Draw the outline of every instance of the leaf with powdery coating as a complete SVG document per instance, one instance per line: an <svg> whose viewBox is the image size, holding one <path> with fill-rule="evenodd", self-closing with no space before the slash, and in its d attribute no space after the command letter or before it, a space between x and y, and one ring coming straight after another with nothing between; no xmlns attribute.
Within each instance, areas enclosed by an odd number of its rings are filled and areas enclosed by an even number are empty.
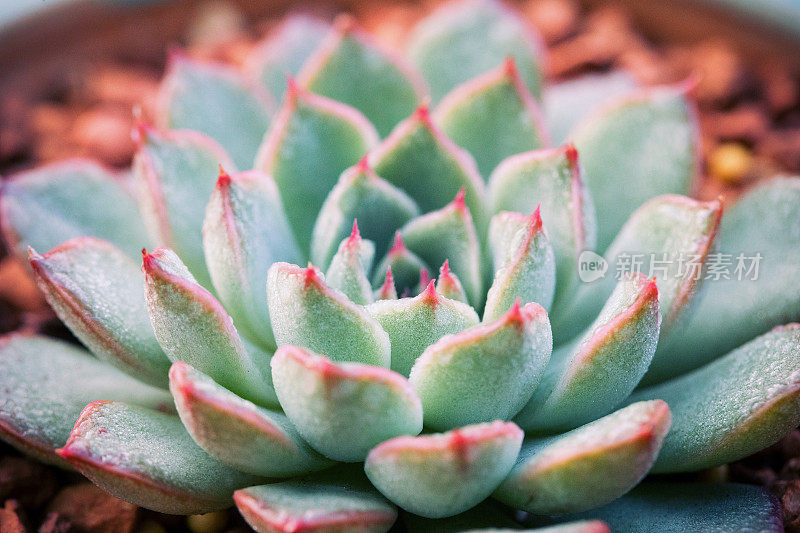
<svg viewBox="0 0 800 533"><path fill-rule="evenodd" d="M405 296L418 286L420 279L420 273L429 269L420 257L407 249L398 230L395 234L393 244L386 255L376 267L373 277L373 285L378 285L384 281L389 270L391 269L394 283L401 296Z"/></svg>
<svg viewBox="0 0 800 533"><path fill-rule="evenodd" d="M492 284L487 294L483 320L492 321L502 315L516 299L520 298L523 304L536 302L548 310L552 302L556 283L556 268L554 254L547 235L543 228L539 207L530 217L518 216L522 226L509 241L507 249L502 252L507 259L501 263L495 274Z"/></svg>
<svg viewBox="0 0 800 533"><path fill-rule="evenodd" d="M222 148L209 137L195 131L158 131L140 123L135 135L138 141L138 149L132 165L140 207L144 215L144 221L155 243L172 248L186 263L192 273L204 287L210 288L211 284L203 249L202 232L205 209L216 183L220 165L231 169L233 164Z"/></svg>
<svg viewBox="0 0 800 533"><path fill-rule="evenodd" d="M436 284L436 291L444 297L449 299L468 303L468 299L462 284L456 275L452 273L449 267L449 260L445 260L440 269Z"/></svg>
<svg viewBox="0 0 800 533"><path fill-rule="evenodd" d="M458 333L479 323L479 317L473 308L464 303L449 299L439 294L431 281L425 291L415 297L390 300L382 300L368 306L367 310L374 319L378 321L389 336L391 343L391 369L407 377L414 363L427 347L445 335Z"/></svg>
<svg viewBox="0 0 800 533"><path fill-rule="evenodd" d="M392 236L397 229L420 213L416 204L406 193L390 184L378 176L369 165L365 156L357 165L343 172L336 185L327 196L315 223L311 245L311 260L326 270L339 244L347 236L354 221L359 219L363 237L372 241L376 249L376 257L383 258L389 249Z"/></svg>
<svg viewBox="0 0 800 533"><path fill-rule="evenodd" d="M414 364L409 379L418 392L423 405L425 426L438 430L448 429L464 425L495 420L510 420L528 401L539 383L552 351L552 335L546 312L539 304L531 303L521 308L518 299L508 311L494 322L478 325L454 335L446 336L427 348Z"/></svg>
<svg viewBox="0 0 800 533"><path fill-rule="evenodd" d="M359 26L350 15L340 15L334 23L334 29L304 65L297 81L313 92L351 106L362 112L376 127L381 136L387 135L393 127L415 109L427 92L427 87L419 74L406 64L403 58L381 48Z"/></svg>
<svg viewBox="0 0 800 533"><path fill-rule="evenodd" d="M212 379L183 362L173 363L170 373L170 387L181 421L195 442L211 456L241 471L268 477L283 477L315 471L329 466L330 462L312 450L303 440L284 414L262 408L238 396L217 384Z"/></svg>
<svg viewBox="0 0 800 533"><path fill-rule="evenodd" d="M455 87L495 67L511 55L519 67L521 75L529 89L537 98L540 94L543 78L543 65L544 47L538 34L522 16L500 1L494 0L464 0L444 4L416 25L410 37L409 54L412 63L418 68L429 83L434 100L439 100Z"/></svg>
<svg viewBox="0 0 800 533"><path fill-rule="evenodd" d="M363 461L372 447L388 439L403 435L417 435L422 429L422 407L415 391L405 378L387 369L353 363L334 364L328 359L295 346L281 346L271 361L274 382L282 408L297 429L309 444L325 456L338 461L355 462Z"/></svg>
<svg viewBox="0 0 800 533"><path fill-rule="evenodd" d="M57 453L103 490L121 499L155 511L173 514L197 514L223 509L231 505L233 491L237 489L258 483L262 478L234 470L211 457L192 440L177 417L119 402L97 401L89 404L80 415L66 444Z"/></svg>
<svg viewBox="0 0 800 533"><path fill-rule="evenodd" d="M711 467L734 461L774 444L800 423L800 324L791 324L776 328L709 364L687 375L634 393L632 400L659 398L669 403L674 418L672 430L667 437L653 472L682 472Z"/></svg>
<svg viewBox="0 0 800 533"><path fill-rule="evenodd" d="M97 357L139 380L164 388L168 384L167 374L170 362L154 336L142 291L142 277L139 267L132 259L108 242L92 238L76 238L65 242L42 256L30 249L30 263L37 282L48 302L58 316L70 329Z"/></svg>
<svg viewBox="0 0 800 533"><path fill-rule="evenodd" d="M415 200L423 213L439 209L451 202L452 198L463 188L466 192L466 202L479 227L484 219L484 184L474 160L470 154L455 144L432 122L427 105L423 103L409 118L399 124L387 138L368 157L377 174L404 191Z"/></svg>
<svg viewBox="0 0 800 533"><path fill-rule="evenodd" d="M483 301L481 247L470 211L466 204L465 191L462 189L451 203L439 210L425 214L407 223L400 231L402 240L408 248L429 265L439 265L449 259L449 266L459 277L472 305L479 308Z"/></svg>
<svg viewBox="0 0 800 533"><path fill-rule="evenodd" d="M390 300L397 299L398 297L397 291L395 286L391 267L388 267L386 273L384 282L379 289L374 292L374 300Z"/></svg>
<svg viewBox="0 0 800 533"><path fill-rule="evenodd" d="M538 207L555 255L557 275L553 314L564 304L578 283L578 258L583 250L593 250L595 245L596 227L594 208L588 189L584 185L577 151L571 144L557 148L524 153L507 158L494 171L489 181L489 207L492 214L510 211L528 214Z"/></svg>
<svg viewBox="0 0 800 533"><path fill-rule="evenodd" d="M337 253L333 258L326 274L326 280L330 286L341 291L353 302L360 305L365 305L374 301L372 288L367 275L371 268L374 257L375 248L372 242L361 238L357 222L354 221L351 235L342 242Z"/></svg>
<svg viewBox="0 0 800 533"><path fill-rule="evenodd" d="M311 93L299 87L294 80L289 79L288 89L282 106L260 149L254 167L272 176L277 184L282 201L298 243L303 250L309 250L315 220L326 198L342 172L354 164L379 141L374 128L360 112L346 105Z"/></svg>
<svg viewBox="0 0 800 533"><path fill-rule="evenodd" d="M506 476L513 466L523 440L523 433L514 423L497 421L492 423L469 426L445 433L423 435L415 437L399 437L380 444L369 453L365 465L365 471L371 482L385 496L405 510L424 517L437 518L455 515L474 506L486 498Z"/></svg>
<svg viewBox="0 0 800 533"><path fill-rule="evenodd" d="M543 123L539 105L522 80L513 58L509 57L502 65L461 85L448 94L435 110L434 119L454 142L472 154L485 180L500 162L508 156L541 148L549 145L549 139Z"/></svg>
<svg viewBox="0 0 800 533"><path fill-rule="evenodd" d="M579 517L599 518L605 521L616 531L631 533L650 533L654 531L667 531L675 533L717 533L733 531L742 532L779 533L784 532L782 507L777 499L760 487L749 485L729 483L665 482L644 482L625 496L603 507L582 513Z"/></svg>
<svg viewBox="0 0 800 533"><path fill-rule="evenodd" d="M584 119L569 136L578 149L585 172L586 182L596 206L603 206L597 212L597 251L605 250L628 218L638 206L650 199L663 194L687 194L698 171L699 134L695 107L688 92L693 85L686 83L678 86L659 87L648 89L640 94L611 102Z"/></svg>
<svg viewBox="0 0 800 533"><path fill-rule="evenodd" d="M627 276L620 281L598 317L580 341L574 345L564 345L554 353L541 384L526 406L514 420L527 431L546 433L568 430L603 416L619 406L632 392L647 370L658 343L661 319L656 282L639 273Z"/></svg>
<svg viewBox="0 0 800 533"><path fill-rule="evenodd" d="M215 139L231 156L239 168L250 169L260 144L270 124L270 97L258 87L247 82L234 68L221 64L193 60L179 51L171 55L165 76L161 84L157 98L156 117L158 125L164 129L185 129L201 132Z"/></svg>
<svg viewBox="0 0 800 533"><path fill-rule="evenodd" d="M323 41L331 29L327 23L303 14L288 15L284 20L264 41L254 48L246 60L244 67L246 72L254 79L260 80L276 99L281 100L287 87L287 75L295 76L307 60Z"/></svg>
<svg viewBox="0 0 800 533"><path fill-rule="evenodd" d="M208 375L221 385L238 395L264 405L276 405L276 398L271 386L271 376L267 367L269 354L255 350L243 343L230 317L219 302L207 291L198 285L181 261L171 250L160 248L150 253L143 251L143 271L145 275L145 295L152 325L157 339L171 361L184 361Z"/></svg>
<svg viewBox="0 0 800 533"><path fill-rule="evenodd" d="M525 440L515 467L493 495L502 502L535 514L551 515L578 512L605 504L623 495L642 480L654 462L670 425L670 408L663 400L636 403L565 434L541 439Z"/></svg>
<svg viewBox="0 0 800 533"><path fill-rule="evenodd" d="M146 232L134 198L130 193L127 181L91 161L74 159L47 165L12 176L3 182L0 197L0 225L6 245L21 258L27 258L28 246L44 251L49 250L69 239L90 236L109 241L131 257L136 257L140 249L151 242Z"/></svg>
<svg viewBox="0 0 800 533"><path fill-rule="evenodd" d="M388 367L390 363L390 343L388 335L363 307L353 303L340 292L328 286L317 269L309 264L308 269L285 263L276 263L269 269L267 287L269 305L273 328L278 345L296 345L324 355L335 361L349 361L384 367Z"/></svg>
<svg viewBox="0 0 800 533"><path fill-rule="evenodd" d="M279 194L272 178L256 171L244 172L230 176L222 170L207 208L203 228L203 241L206 263L219 298L239 328L247 337L274 351L275 343L270 322L265 290L268 266L277 261L300 262L301 254L295 242L280 200Z"/></svg>
<svg viewBox="0 0 800 533"><path fill-rule="evenodd" d="M301 531L311 533L345 533L356 531L363 533L386 533L398 517L396 509L372 488L343 486L324 481L300 480L257 486L239 490L234 493L234 499L240 512L250 526L260 533L272 533L280 531Z"/></svg>
<svg viewBox="0 0 800 533"><path fill-rule="evenodd" d="M54 452L55 448L65 444L76 419L87 403L101 399L112 399L136 403L150 408L169 409L173 402L166 391L146 385L97 360L86 351L66 342L40 336L13 334L0 337L0 439L44 462L66 465Z"/></svg>

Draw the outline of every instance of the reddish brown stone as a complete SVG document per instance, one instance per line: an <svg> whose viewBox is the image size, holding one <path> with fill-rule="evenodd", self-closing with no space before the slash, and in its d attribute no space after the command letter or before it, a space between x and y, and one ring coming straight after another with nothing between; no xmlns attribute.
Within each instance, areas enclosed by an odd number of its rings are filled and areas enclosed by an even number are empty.
<svg viewBox="0 0 800 533"><path fill-rule="evenodd" d="M131 504L118 499L106 493L91 483L85 483L65 488L56 496L48 507L48 512L56 514L70 522L77 530L87 533L128 533L132 531L137 517L137 507Z"/></svg>
<svg viewBox="0 0 800 533"><path fill-rule="evenodd" d="M8 456L0 459L0 502L12 497L28 509L37 509L43 505L52 497L56 490L57 482L55 476L51 470L41 464L29 459L21 457Z"/></svg>
<svg viewBox="0 0 800 533"><path fill-rule="evenodd" d="M24 524L24 522L19 504L14 500L7 500L2 508L0 508L0 533L27 533L27 529Z"/></svg>

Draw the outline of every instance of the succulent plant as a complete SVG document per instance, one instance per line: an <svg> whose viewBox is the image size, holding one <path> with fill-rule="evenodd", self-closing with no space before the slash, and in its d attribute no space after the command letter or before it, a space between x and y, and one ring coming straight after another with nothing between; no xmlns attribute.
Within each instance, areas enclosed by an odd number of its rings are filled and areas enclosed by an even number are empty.
<svg viewBox="0 0 800 533"><path fill-rule="evenodd" d="M548 526L541 531L624 531L780 530L776 503L759 488L730 484L640 483L646 474L696 471L736 460L775 442L800 423L800 324L785 324L800 317L800 178L781 177L757 186L723 216L720 202L687 198L697 173L697 133L690 83L642 89L617 74L542 88L543 49L519 15L493 0L467 0L444 5L419 24L410 36L408 62L379 47L350 17L330 25L298 15L287 19L239 70L174 54L159 95L154 125L137 125L138 150L131 173L115 174L87 160L58 163L14 176L3 185L0 211L8 248L26 259L54 311L88 350L44 336L13 334L0 343L0 438L44 461L76 469L114 496L166 513L202 513L235 505L257 531L386 531L401 513L409 531L457 531L521 526L508 509L525 510L525 527ZM751 280L720 272L720 258L761 258Z"/></svg>

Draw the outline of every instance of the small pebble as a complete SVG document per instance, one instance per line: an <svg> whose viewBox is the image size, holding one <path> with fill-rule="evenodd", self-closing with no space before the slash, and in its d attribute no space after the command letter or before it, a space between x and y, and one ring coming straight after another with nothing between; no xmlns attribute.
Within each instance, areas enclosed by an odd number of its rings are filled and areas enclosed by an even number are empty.
<svg viewBox="0 0 800 533"><path fill-rule="evenodd" d="M737 143L725 143L720 145L712 151L707 164L709 173L714 178L730 184L738 184L746 178L752 163L752 155L748 149L742 145Z"/></svg>

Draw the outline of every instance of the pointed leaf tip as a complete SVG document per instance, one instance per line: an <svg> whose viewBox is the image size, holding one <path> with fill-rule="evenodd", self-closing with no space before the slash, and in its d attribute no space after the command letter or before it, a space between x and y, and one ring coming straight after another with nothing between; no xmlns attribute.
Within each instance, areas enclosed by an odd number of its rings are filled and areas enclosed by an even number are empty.
<svg viewBox="0 0 800 533"><path fill-rule="evenodd" d="M390 250L389 249L389 254L396 254L403 253L406 249L402 239L401 233L398 229L395 233L393 244Z"/></svg>
<svg viewBox="0 0 800 533"><path fill-rule="evenodd" d="M418 106L414 113L414 118L425 125L429 127L433 127L433 125L430 113L430 104L428 100L425 100Z"/></svg>
<svg viewBox="0 0 800 533"><path fill-rule="evenodd" d="M357 219L354 219L351 234L348 240L348 245L352 246L358 243L361 239L361 238L358 226Z"/></svg>
<svg viewBox="0 0 800 533"><path fill-rule="evenodd" d="M364 154L356 165L356 170L358 173L372 175L370 166L369 161L368 154Z"/></svg>
<svg viewBox="0 0 800 533"><path fill-rule="evenodd" d="M221 163L219 166L219 174L217 182L217 188L226 188L230 187L231 177L228 172L225 171Z"/></svg>
<svg viewBox="0 0 800 533"><path fill-rule="evenodd" d="M566 146L565 144L564 152L571 166L574 167L577 165L579 155L577 149L574 144L570 142Z"/></svg>

